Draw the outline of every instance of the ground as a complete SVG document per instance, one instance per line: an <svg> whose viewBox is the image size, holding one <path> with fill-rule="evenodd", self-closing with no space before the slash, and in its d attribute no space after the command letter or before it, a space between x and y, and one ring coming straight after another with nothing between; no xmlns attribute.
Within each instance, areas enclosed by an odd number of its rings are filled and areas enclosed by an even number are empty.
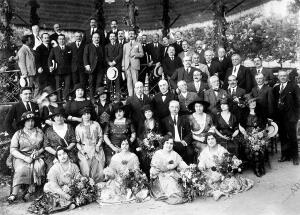
<svg viewBox="0 0 300 215"><path fill-rule="evenodd" d="M157 202L153 200L142 203L138 203L118 205L104 205L100 206L97 202L71 211L67 211L59 213L61 215L118 215L122 214L139 215L141 214L146 215L170 215L168 214L183 215L204 214L215 215L219 214L226 215L300 215L300 166L295 166L290 162L278 163L277 160L279 155L275 154L271 159L271 169L267 167L267 174L260 178L256 177L250 170L243 173L243 175L255 181L254 187L250 191L235 195L229 198L222 198L216 201L211 198L205 199L198 199L191 203L180 205L168 205L162 202ZM8 205L5 201L9 193L9 188L3 185L0 189L0 215L23 215L30 214L26 211L30 203L25 203L21 202L13 205Z"/></svg>

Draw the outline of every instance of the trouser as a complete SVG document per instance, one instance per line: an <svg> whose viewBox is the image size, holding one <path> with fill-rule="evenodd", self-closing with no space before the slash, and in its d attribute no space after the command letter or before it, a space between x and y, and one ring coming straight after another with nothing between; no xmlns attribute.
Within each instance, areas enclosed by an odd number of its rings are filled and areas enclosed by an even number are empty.
<svg viewBox="0 0 300 215"><path fill-rule="evenodd" d="M281 153L282 157L286 157L292 159L296 159L299 157L298 152L297 133L297 122L292 122L285 119L283 114L283 116L278 122L278 124L279 130L278 130L280 142L281 142Z"/></svg>
<svg viewBox="0 0 300 215"><path fill-rule="evenodd" d="M75 84L79 83L80 78L79 77L79 72L81 72L77 70L76 72L73 72L71 73L72 85L74 88Z"/></svg>
<svg viewBox="0 0 300 215"><path fill-rule="evenodd" d="M55 87L55 83L53 75L48 71L44 71L40 74L38 74L38 81L40 89L41 92L45 87L50 86L54 88Z"/></svg>
<svg viewBox="0 0 300 215"><path fill-rule="evenodd" d="M138 70L134 69L133 69L129 67L126 71L127 84L128 92L128 96L133 96L134 90L134 86L138 79Z"/></svg>
<svg viewBox="0 0 300 215"><path fill-rule="evenodd" d="M118 99L120 98L121 90L120 84L122 77L119 76L121 76L121 72L119 70L118 74L119 73L117 78L116 79L112 81L107 79L107 83L108 89L110 93L111 94L112 94L114 98Z"/></svg>
<svg viewBox="0 0 300 215"><path fill-rule="evenodd" d="M29 86L34 89L34 94L33 96L35 100L39 94L40 90L40 84L39 86L38 76L36 75L34 76L28 76L29 82Z"/></svg>
<svg viewBox="0 0 300 215"><path fill-rule="evenodd" d="M71 80L71 74L59 74L55 75L56 90L57 89L61 87L64 86L63 91L62 95L60 90L58 93L58 95L61 100L67 99L68 95L69 95Z"/></svg>
<svg viewBox="0 0 300 215"><path fill-rule="evenodd" d="M104 72L102 70L98 70L96 69L94 73L90 74L89 73L88 84L89 86L90 98L93 98L94 92L95 94L95 89L101 86L103 86L103 82Z"/></svg>
<svg viewBox="0 0 300 215"><path fill-rule="evenodd" d="M173 150L177 152L187 164L190 164L194 162L195 156L193 145L189 144L186 146L185 146L180 142L174 142L173 149Z"/></svg>
<svg viewBox="0 0 300 215"><path fill-rule="evenodd" d="M146 65L141 65L141 68L138 74L138 81L139 81L145 84L145 82L146 74L150 71L147 69L149 69L147 65L145 64Z"/></svg>

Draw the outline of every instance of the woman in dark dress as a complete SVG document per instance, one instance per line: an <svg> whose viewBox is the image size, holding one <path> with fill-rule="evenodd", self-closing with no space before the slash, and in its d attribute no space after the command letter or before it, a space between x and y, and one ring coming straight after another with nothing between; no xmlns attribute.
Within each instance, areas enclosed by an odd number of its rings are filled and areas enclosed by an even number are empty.
<svg viewBox="0 0 300 215"><path fill-rule="evenodd" d="M110 120L106 127L104 131L104 140L106 144L104 147L104 149L106 160L106 164L109 165L112 156L116 153L120 152L121 141L128 138L130 140L130 144L131 152L133 149L133 142L134 142L136 138L136 134L135 129L130 119L125 118L125 110L126 106L121 102L114 104L113 110L114 114L113 113L114 119Z"/></svg>
<svg viewBox="0 0 300 215"><path fill-rule="evenodd" d="M246 100L249 111L245 115L242 119L239 125L239 129L244 136L245 140L244 149L245 155L252 165L254 172L256 176L260 177L265 174L265 168L264 164L265 160L268 160L268 155L267 148L268 138L266 129L267 125L267 119L263 112L257 108L256 103L256 98L254 98L250 95L246 95Z"/></svg>
<svg viewBox="0 0 300 215"><path fill-rule="evenodd" d="M69 156L72 161L72 162L76 163L78 160L77 156L76 139L75 133L72 127L69 125L65 123L65 112L63 108L58 108L60 109L55 109L53 114L48 116L51 117L54 122L53 125L46 130L44 140L44 147L46 152L45 155L45 162L47 166L47 173L49 170L57 160L55 158L56 150L58 146L65 148L69 151Z"/></svg>
<svg viewBox="0 0 300 215"><path fill-rule="evenodd" d="M111 104L108 100L107 92L104 87L99 87L96 91L96 97L95 95L96 100L95 104L96 106L97 120L99 123L102 129L104 130L109 120L110 116Z"/></svg>
<svg viewBox="0 0 300 215"><path fill-rule="evenodd" d="M80 114L80 110L83 108L88 106L93 107L93 105L91 101L86 99L84 96L85 92L84 90L84 86L80 84L76 84L74 88L75 95L75 99L67 102L65 109L66 109L67 119L74 130L75 128L78 124L82 122L82 119ZM92 116L92 120L95 120L95 111L93 111Z"/></svg>
<svg viewBox="0 0 300 215"><path fill-rule="evenodd" d="M231 153L237 156L238 156L239 144L240 139L238 135L239 134L239 130L238 123L236 116L231 112L232 102L230 99L226 98L222 98L219 102L219 108L222 110L216 116L214 122L215 120L215 131L219 138L218 139L218 143L221 145Z"/></svg>

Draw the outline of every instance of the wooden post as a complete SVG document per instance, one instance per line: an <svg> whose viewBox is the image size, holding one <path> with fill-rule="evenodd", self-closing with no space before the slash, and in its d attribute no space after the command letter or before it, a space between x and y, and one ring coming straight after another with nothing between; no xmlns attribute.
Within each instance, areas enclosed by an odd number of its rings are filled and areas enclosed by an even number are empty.
<svg viewBox="0 0 300 215"><path fill-rule="evenodd" d="M105 21L104 12L103 8L104 0L94 0L94 3L96 11L96 16L99 27L103 30L105 29Z"/></svg>
<svg viewBox="0 0 300 215"><path fill-rule="evenodd" d="M214 48L218 48L216 47L221 46L225 47L227 46L226 33L228 23L227 22L225 18L226 7L224 3L224 0L218 0L216 1L212 0L214 3L213 2L214 21L213 20L214 28Z"/></svg>
<svg viewBox="0 0 300 215"><path fill-rule="evenodd" d="M31 26L36 25L40 24L39 23L40 18L39 17L37 13L37 9L41 7L40 6L37 1L38 0L29 0L27 4L30 6L30 22Z"/></svg>
<svg viewBox="0 0 300 215"><path fill-rule="evenodd" d="M163 25L163 31L162 29L163 36L167 36L169 34L170 28L170 24L169 9L169 0L163 0L163 19L162 17Z"/></svg>

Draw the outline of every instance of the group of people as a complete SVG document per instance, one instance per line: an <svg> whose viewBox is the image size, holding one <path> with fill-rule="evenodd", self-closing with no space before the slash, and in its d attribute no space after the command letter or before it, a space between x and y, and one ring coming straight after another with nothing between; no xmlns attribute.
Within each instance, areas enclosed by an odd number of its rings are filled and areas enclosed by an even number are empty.
<svg viewBox="0 0 300 215"><path fill-rule="evenodd" d="M112 21L112 29L105 38L103 32L97 31L96 19L90 19L91 29L86 32L84 36L79 32L75 33L76 41L69 46L65 45L65 36L57 32L57 45L51 49L48 33L42 34L42 44L37 47L31 60L36 59L37 66L22 66L22 51L20 50L17 58L23 75L32 79L34 90L30 87L22 88L20 94L21 101L12 107L6 117L5 123L7 131L13 135L10 148L14 173L13 188L8 200L12 202L16 200L21 185L27 185L25 190L31 193L34 189L34 185L43 185L46 174L48 181L44 186L44 191L63 201L61 205L71 205L70 196L61 188L78 174L91 178L97 183L104 183L102 201L108 201L123 193L116 191L118 184L114 179L125 170L142 170L152 182L150 188L152 197L173 204L185 202L184 196L177 179L179 171L186 168L191 164L197 164L201 170L210 172L215 163L215 157L221 157L226 153L232 154L253 168L255 174L259 177L265 174L264 164L268 157L268 126L273 120L278 124L281 147L281 162L292 160L294 165L299 164L296 128L300 111L299 87L289 80L287 71L280 70L277 78L273 73L262 66L262 59L257 56L254 60L256 67L251 70L241 65L241 57L237 54L233 54L230 59L222 47L218 49L216 58L212 50L206 50L202 41L197 41L195 51L190 47L187 41L183 40L181 32L176 32L175 36L176 42L170 45L167 37L163 37L163 45L159 43L159 34L153 35L153 42L146 44L147 36L143 35L138 42L134 31L129 30L129 41L125 43L124 32L117 29L117 21ZM116 96L111 102L109 93L103 85L104 69L108 67L116 67L120 75L115 80ZM231 189L241 191L249 189L253 184L250 180L240 177L236 177L233 184L240 184ZM155 96L150 96L144 93L145 74L151 74L150 86L157 87ZM120 100L122 70L126 73L128 96L124 102ZM31 99L39 93L40 88L34 85L37 76L37 86L43 86L43 97L39 98L40 104L36 104ZM23 49L31 52L32 41L30 36L24 36ZM226 194L222 184L217 185L213 179L213 193ZM60 94L62 79L64 83L63 95ZM54 74L56 84L50 83ZM109 167L111 171L105 171L104 167ZM73 99L64 101L67 96Z"/></svg>

